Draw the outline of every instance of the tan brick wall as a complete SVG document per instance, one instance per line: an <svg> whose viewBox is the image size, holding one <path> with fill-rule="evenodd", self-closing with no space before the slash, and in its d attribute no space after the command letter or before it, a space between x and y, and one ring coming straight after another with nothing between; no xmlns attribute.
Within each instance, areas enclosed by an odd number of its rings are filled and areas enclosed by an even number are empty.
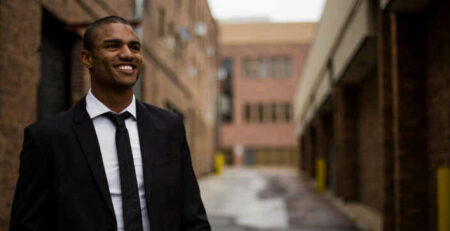
<svg viewBox="0 0 450 231"><path fill-rule="evenodd" d="M143 21L142 28L147 28L143 32L146 49L144 53L146 70L143 80L144 89L143 100L161 107L166 107L168 102L183 114L195 170L199 175L212 171L212 156L215 150L215 136L214 132L215 122L215 85L218 61L217 32L216 24L211 15L206 0L194 1L195 5L191 6L189 1L182 1L178 9L174 1L150 1L152 13L145 15ZM175 49L170 47L170 41L177 32L179 27L185 27L191 32L191 40L182 43L181 53L177 54ZM158 13L163 8L165 12L165 36L158 35L159 18ZM207 29L207 33L204 37L196 36L195 31L195 22L205 22ZM205 52L208 47L215 50L211 57ZM197 69L196 75L190 75L192 69ZM175 34L170 34L170 27L173 27ZM189 14L192 6L195 14Z"/></svg>

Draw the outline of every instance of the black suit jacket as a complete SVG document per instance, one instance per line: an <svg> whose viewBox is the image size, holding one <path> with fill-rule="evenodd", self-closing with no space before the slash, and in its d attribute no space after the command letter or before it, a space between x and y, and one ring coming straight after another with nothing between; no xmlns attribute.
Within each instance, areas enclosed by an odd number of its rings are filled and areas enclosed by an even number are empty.
<svg viewBox="0 0 450 231"><path fill-rule="evenodd" d="M116 230L116 221L99 146L93 124L85 108L84 97L75 107L50 119L38 122L26 128L18 181L12 207L10 231L109 231ZM183 125L181 118L173 113L136 101L137 119L143 164L145 192L151 228L152 231L185 230L211 230L200 196L198 185L192 168L191 159Z"/></svg>

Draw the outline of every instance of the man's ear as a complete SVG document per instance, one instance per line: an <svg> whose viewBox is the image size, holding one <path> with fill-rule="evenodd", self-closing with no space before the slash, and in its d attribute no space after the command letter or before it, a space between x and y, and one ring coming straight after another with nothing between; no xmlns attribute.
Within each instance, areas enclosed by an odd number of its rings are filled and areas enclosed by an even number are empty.
<svg viewBox="0 0 450 231"><path fill-rule="evenodd" d="M89 69L91 69L93 66L91 51L90 53L88 50L84 49L81 51L81 60L83 65Z"/></svg>

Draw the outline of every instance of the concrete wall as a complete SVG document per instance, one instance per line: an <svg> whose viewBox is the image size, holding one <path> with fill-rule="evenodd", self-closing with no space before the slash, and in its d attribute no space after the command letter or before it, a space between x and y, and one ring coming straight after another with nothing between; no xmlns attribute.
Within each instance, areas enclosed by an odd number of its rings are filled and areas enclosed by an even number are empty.
<svg viewBox="0 0 450 231"><path fill-rule="evenodd" d="M301 80L298 84L297 92L294 98L296 107L294 109L295 118L298 120L296 130L297 133L301 133L304 124L307 124L311 119L311 113L315 113L323 102L322 100L331 93L330 82L330 77L335 81L339 81L343 76L352 58L362 47L367 38L374 36L373 19L373 5L372 1L365 0L359 1L348 1L328 0L325 6L322 18L319 24L315 39L312 46L310 54L307 59Z"/></svg>

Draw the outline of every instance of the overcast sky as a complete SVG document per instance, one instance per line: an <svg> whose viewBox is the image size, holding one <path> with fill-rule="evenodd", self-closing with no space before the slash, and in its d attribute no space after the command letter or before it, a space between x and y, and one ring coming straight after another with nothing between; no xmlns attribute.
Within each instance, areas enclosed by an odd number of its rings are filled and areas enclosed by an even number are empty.
<svg viewBox="0 0 450 231"><path fill-rule="evenodd" d="M267 18L275 22L286 22L309 21L316 21L320 20L321 13L325 2L325 0L208 0L212 12L214 17L219 20L228 20L234 18Z"/></svg>

